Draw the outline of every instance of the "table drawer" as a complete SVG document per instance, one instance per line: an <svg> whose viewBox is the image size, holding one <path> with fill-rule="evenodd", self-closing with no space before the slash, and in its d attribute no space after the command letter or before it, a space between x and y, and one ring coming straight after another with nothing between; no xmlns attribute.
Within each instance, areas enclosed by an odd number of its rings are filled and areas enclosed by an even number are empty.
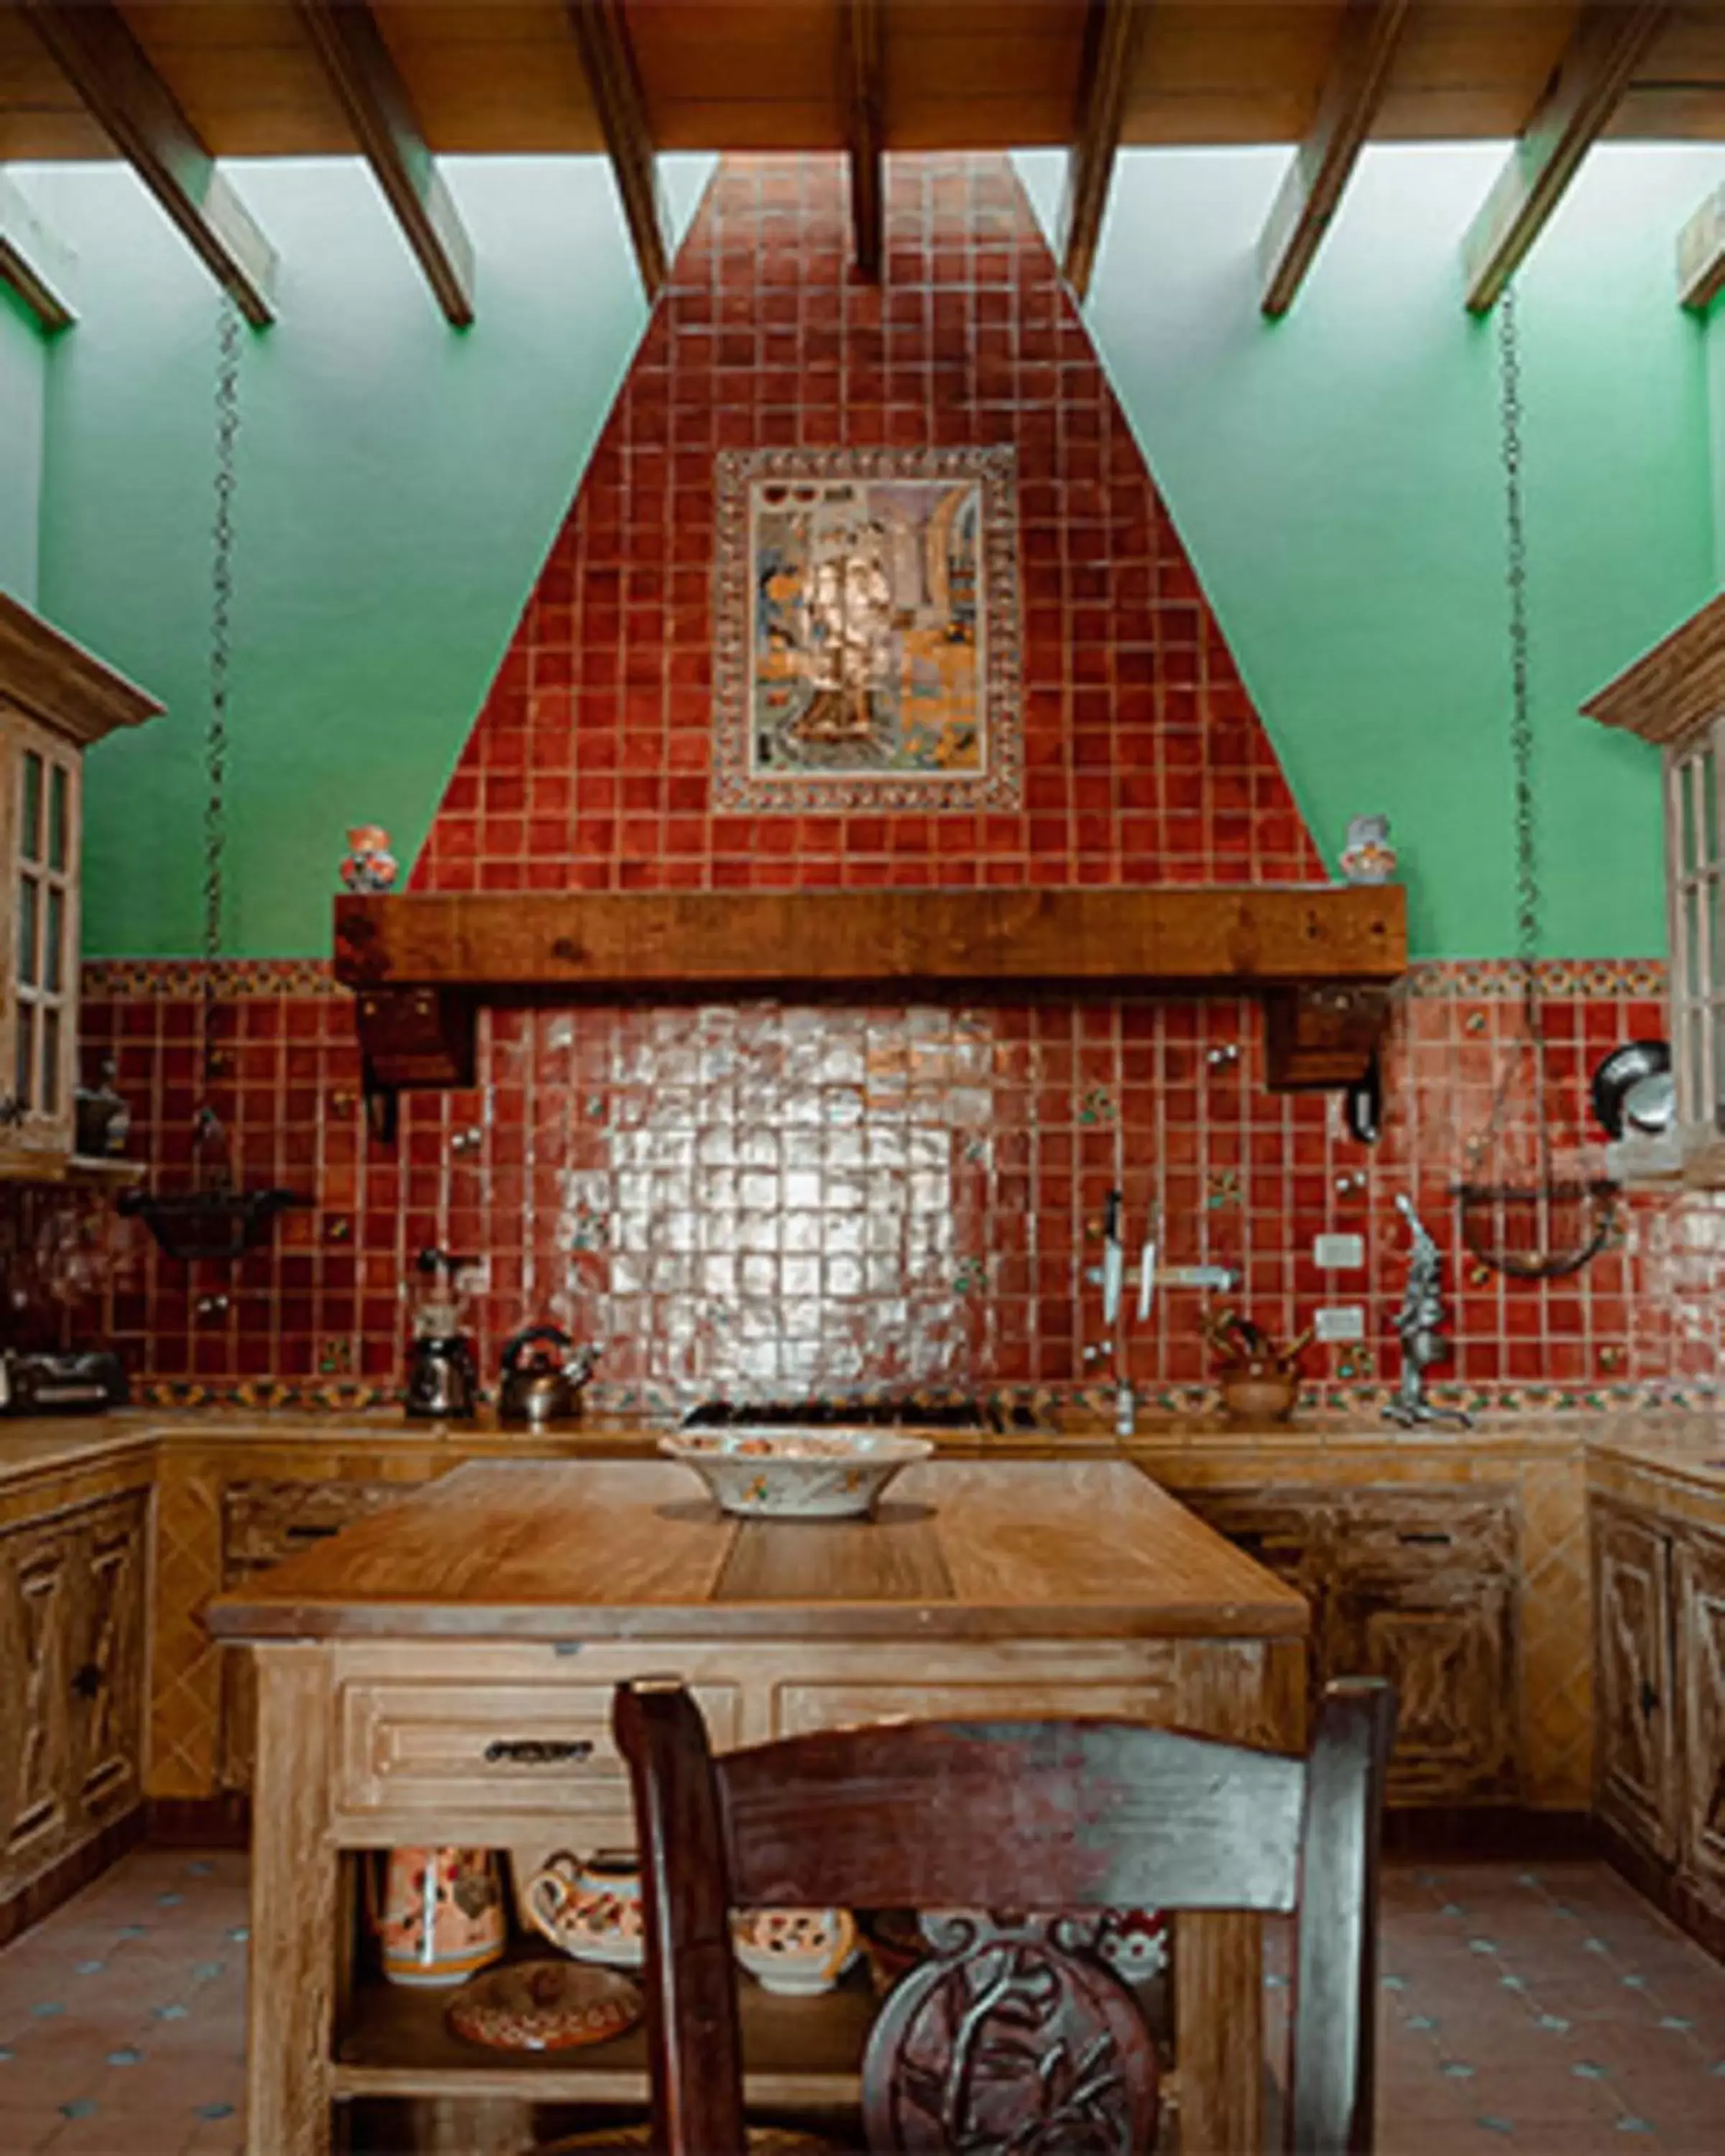
<svg viewBox="0 0 1725 2156"><path fill-rule="evenodd" d="M499 1816L544 1815L549 1807L576 1821L598 1815L611 1821L630 1814L626 1770L611 1738L612 1686L608 1683L480 1684L350 1680L341 1686L336 1806L343 1812ZM739 1720L738 1687L714 1683L693 1686L717 1748L735 1746Z"/></svg>

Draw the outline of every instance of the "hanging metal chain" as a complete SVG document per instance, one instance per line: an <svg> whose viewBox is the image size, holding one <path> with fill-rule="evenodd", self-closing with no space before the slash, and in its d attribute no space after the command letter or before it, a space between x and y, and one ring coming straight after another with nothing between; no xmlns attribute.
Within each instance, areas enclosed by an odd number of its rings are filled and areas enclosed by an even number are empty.
<svg viewBox="0 0 1725 2156"><path fill-rule="evenodd" d="M203 822L204 879L203 946L207 965L213 972L222 953L224 927L225 805L234 545L233 509L236 483L236 452L240 419L239 388L243 323L233 295L224 294L220 319L215 394L216 440L208 659L208 712L205 741L207 791Z"/></svg>
<svg viewBox="0 0 1725 2156"><path fill-rule="evenodd" d="M1532 779L1533 737L1530 705L1525 511L1523 495L1520 346L1516 289L1512 283L1502 295L1497 311L1501 434L1506 520L1508 636L1512 694L1510 737L1512 770L1517 892L1517 948L1524 1006L1531 1028L1538 1027L1538 952L1540 911Z"/></svg>

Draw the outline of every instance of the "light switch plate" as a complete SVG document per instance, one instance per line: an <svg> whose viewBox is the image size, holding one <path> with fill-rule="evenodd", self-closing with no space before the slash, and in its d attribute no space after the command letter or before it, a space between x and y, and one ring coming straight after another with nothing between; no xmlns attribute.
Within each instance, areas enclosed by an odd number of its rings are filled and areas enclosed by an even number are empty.
<svg viewBox="0 0 1725 2156"><path fill-rule="evenodd" d="M1363 1237L1355 1233L1331 1233L1317 1235L1313 1240L1312 1254L1314 1261L1318 1266L1331 1270L1360 1269L1364 1264Z"/></svg>
<svg viewBox="0 0 1725 2156"><path fill-rule="evenodd" d="M1364 1310L1361 1306L1332 1306L1321 1308L1315 1313L1314 1327L1317 1339L1322 1342L1345 1342L1363 1340L1365 1330Z"/></svg>

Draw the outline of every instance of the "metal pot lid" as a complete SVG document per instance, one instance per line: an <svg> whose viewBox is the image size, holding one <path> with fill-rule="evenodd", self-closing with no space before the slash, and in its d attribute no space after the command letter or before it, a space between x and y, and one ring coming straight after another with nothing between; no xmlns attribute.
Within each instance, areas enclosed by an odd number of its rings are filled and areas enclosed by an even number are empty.
<svg viewBox="0 0 1725 2156"><path fill-rule="evenodd" d="M1669 1075L1672 1065L1669 1044L1662 1040L1633 1040L1619 1046L1605 1056L1593 1072L1590 1091L1594 1115L1609 1137L1615 1140L1624 1136L1626 1096L1637 1083Z"/></svg>

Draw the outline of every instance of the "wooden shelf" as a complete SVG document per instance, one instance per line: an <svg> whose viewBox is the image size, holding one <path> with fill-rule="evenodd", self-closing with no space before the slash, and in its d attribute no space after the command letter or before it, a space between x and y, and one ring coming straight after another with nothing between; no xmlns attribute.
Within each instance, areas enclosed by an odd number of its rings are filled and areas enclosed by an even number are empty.
<svg viewBox="0 0 1725 2156"><path fill-rule="evenodd" d="M0 1182L59 1187L126 1188L143 1182L148 1164L141 1160L18 1152L0 1152Z"/></svg>
<svg viewBox="0 0 1725 2156"><path fill-rule="evenodd" d="M852 992L936 997L1048 992L1073 996L1164 990L1261 993L1266 1002L1269 1084L1276 1090L1346 1086L1365 1074L1386 1020L1388 992L1406 968L1405 892L1389 885L634 893L347 896L335 901L335 971L357 993L357 1016L369 1098L387 1104L398 1087L462 1087L474 1083L475 1010L485 1001ZM387 1106L373 1126L382 1135L393 1125Z"/></svg>
<svg viewBox="0 0 1725 2156"><path fill-rule="evenodd" d="M1262 987L1331 980L1391 984L1406 966L1404 892L1386 886L1185 886L340 896L335 905L336 974L357 989L430 986L485 993L844 987Z"/></svg>
<svg viewBox="0 0 1725 2156"><path fill-rule="evenodd" d="M450 2035L444 2015L454 1991L413 1989L371 1979L356 1986L347 2025L336 2048L333 2084L336 2097L513 2096L536 2102L646 2103L648 2094L645 2033L643 2024L605 2044L548 2054L497 2052ZM748 2094L760 2106L787 2107L852 2104L859 2100L861 2054L879 2003L860 1966L830 1992L811 1998L783 1998L747 1981L739 1989ZM529 1953L511 1958L552 1958Z"/></svg>

